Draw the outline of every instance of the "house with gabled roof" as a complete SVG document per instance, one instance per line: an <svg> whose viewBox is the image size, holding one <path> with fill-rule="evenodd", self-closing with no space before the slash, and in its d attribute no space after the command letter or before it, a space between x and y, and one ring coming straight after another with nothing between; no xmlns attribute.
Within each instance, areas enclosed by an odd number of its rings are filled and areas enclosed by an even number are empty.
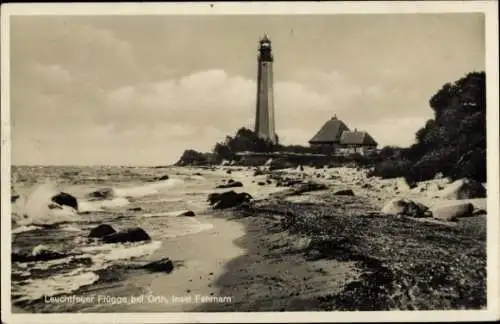
<svg viewBox="0 0 500 324"><path fill-rule="evenodd" d="M349 131L349 129L344 122L338 119L334 116L324 124L316 134L309 142L312 145L328 145L339 144L341 136L344 131Z"/></svg>
<svg viewBox="0 0 500 324"><path fill-rule="evenodd" d="M343 154L356 153L364 154L369 151L376 149L378 144L368 132L355 130L351 131L346 124L335 116L334 116L324 124L309 142L312 147L324 153L339 153Z"/></svg>

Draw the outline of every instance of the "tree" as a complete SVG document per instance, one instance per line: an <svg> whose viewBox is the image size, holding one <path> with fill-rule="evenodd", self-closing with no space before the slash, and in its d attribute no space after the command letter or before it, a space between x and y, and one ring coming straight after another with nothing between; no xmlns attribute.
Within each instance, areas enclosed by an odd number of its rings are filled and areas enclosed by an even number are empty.
<svg viewBox="0 0 500 324"><path fill-rule="evenodd" d="M452 83L447 83L429 99L429 104L434 113L434 118L427 121L425 125L415 135L416 143L406 149L402 150L401 158L412 163L411 172L400 166L408 163L397 163L397 158L393 160L394 170L390 170L391 163L385 162L383 168L378 168L386 173L396 174L411 177L415 180L426 180L432 177L438 172L455 179L463 177L471 177L481 182L486 181L486 78L485 72L473 72Z"/></svg>
<svg viewBox="0 0 500 324"><path fill-rule="evenodd" d="M214 160L218 162L222 161L223 160L233 160L235 156L235 154L234 153L226 143L222 143L218 142L215 146L213 151L214 155Z"/></svg>

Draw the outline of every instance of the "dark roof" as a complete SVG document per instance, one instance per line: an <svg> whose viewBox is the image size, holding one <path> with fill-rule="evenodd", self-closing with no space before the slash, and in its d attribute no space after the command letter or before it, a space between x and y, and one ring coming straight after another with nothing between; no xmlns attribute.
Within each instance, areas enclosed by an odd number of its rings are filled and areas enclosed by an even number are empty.
<svg viewBox="0 0 500 324"><path fill-rule="evenodd" d="M344 131L341 136L340 140L340 144L347 145L378 145L378 144L367 132L361 131Z"/></svg>
<svg viewBox="0 0 500 324"><path fill-rule="evenodd" d="M339 142L341 136L343 131L349 131L348 127L340 120L335 117L333 117L323 125L321 129L317 133L317 134L308 142L312 144L319 143L334 143Z"/></svg>

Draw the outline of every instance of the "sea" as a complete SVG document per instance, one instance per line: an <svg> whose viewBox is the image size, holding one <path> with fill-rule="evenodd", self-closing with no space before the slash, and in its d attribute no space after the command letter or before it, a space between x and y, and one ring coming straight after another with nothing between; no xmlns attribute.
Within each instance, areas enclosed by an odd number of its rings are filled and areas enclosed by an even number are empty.
<svg viewBox="0 0 500 324"><path fill-rule="evenodd" d="M125 269L152 254L162 247L162 242L186 235L192 235L212 228L212 223L207 220L211 212L207 197L210 193L231 190L248 192L257 200L281 189L271 186L258 186L252 170L246 169L234 170L230 173L224 168L201 169L173 167L94 166L13 166L11 174L11 189L20 196L11 206L12 254L36 255L43 251L57 252L65 256L47 261L13 262L11 266L11 296L13 305L26 310L37 309L47 297L68 295L99 288L103 281L125 286L134 282L134 276L129 276L124 279L116 275L117 269ZM139 226L148 233L153 240L144 242L107 244L88 237L89 231L101 224L109 224L116 230ZM65 206L61 209L50 209L51 197L63 191L77 198L78 210ZM226 183L230 179L244 183L244 187L228 189L215 189L216 185ZM89 198L89 194L100 189L109 189L112 194L104 199L97 200ZM196 213L195 217L179 216L188 209Z"/></svg>

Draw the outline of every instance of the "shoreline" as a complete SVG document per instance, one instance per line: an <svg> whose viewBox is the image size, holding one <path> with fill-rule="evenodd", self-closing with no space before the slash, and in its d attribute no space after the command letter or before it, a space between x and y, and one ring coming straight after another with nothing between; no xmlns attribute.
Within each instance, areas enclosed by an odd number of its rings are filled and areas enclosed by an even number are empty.
<svg viewBox="0 0 500 324"><path fill-rule="evenodd" d="M147 301L117 305L96 305L81 312L182 312L279 311L458 309L464 306L475 310L485 306L485 275L481 272L485 261L485 216L471 217L452 224L398 217L376 215L388 197L398 197L392 181L373 183L353 168L344 174L341 169L307 169L304 177L329 184L328 189L286 197L272 195L255 201L250 213L243 208L211 211L207 214L196 216L196 220L213 224L212 228L196 233L179 237L162 239L162 246L146 259L150 262L168 257L175 263L172 273L151 273L141 270L132 270L133 281L127 280L126 286L97 288L104 294L117 295L132 295L145 294L159 297L154 302ZM336 196L334 191L351 187L357 193L353 196ZM442 284L433 282L432 277L444 277L451 275L451 282ZM380 187L376 192L371 188L363 189L365 181ZM284 170L286 176L297 176L297 171ZM470 302L463 302L460 296L468 298ZM207 302L199 302L204 296ZM83 294L92 293L91 288Z"/></svg>

